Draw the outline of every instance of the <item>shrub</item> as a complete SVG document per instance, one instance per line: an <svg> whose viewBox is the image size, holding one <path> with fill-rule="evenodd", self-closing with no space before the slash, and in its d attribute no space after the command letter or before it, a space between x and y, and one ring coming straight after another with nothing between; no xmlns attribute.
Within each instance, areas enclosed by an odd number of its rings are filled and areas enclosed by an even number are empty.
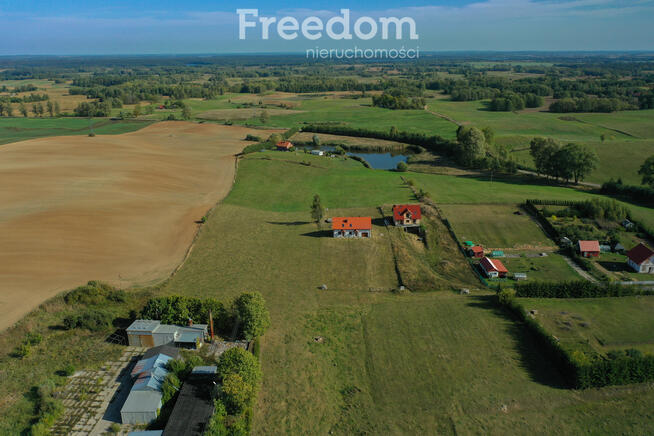
<svg viewBox="0 0 654 436"><path fill-rule="evenodd" d="M259 362L254 355L240 347L235 347L226 351L220 356L217 367L219 377L223 380L230 374L239 374L243 380L255 389L258 385L262 376Z"/></svg>
<svg viewBox="0 0 654 436"><path fill-rule="evenodd" d="M88 310L77 314L70 315L64 318L63 324L66 329L83 328L92 331L100 331L110 326L114 316L107 312L102 310Z"/></svg>
<svg viewBox="0 0 654 436"><path fill-rule="evenodd" d="M75 366L71 364L69 364L65 366L64 367L60 372L60 375L66 376L67 377L73 375L75 372Z"/></svg>
<svg viewBox="0 0 654 436"><path fill-rule="evenodd" d="M106 301L119 302L124 302L126 298L126 294L123 290L119 290L105 283L97 281L90 281L85 285L77 288L71 291L64 296L64 301L68 304L102 304Z"/></svg>
<svg viewBox="0 0 654 436"><path fill-rule="evenodd" d="M240 323L241 331L244 338L250 340L259 336L263 335L270 324L270 317L268 311L265 306L265 301L263 297L260 293L255 292L253 293L245 293L239 296L234 303L234 310L237 318Z"/></svg>
<svg viewBox="0 0 654 436"><path fill-rule="evenodd" d="M166 405L165 404L176 395L181 385L181 383L177 375L173 372L168 374L164 380L162 384L162 404Z"/></svg>
<svg viewBox="0 0 654 436"><path fill-rule="evenodd" d="M251 134L247 134L245 138L246 141L250 141L261 142L261 138L258 136L253 135Z"/></svg>
<svg viewBox="0 0 654 436"><path fill-rule="evenodd" d="M212 298L202 299L191 297L173 296L150 299L140 313L142 317L148 319L160 320L164 323L171 324L185 325L189 318L199 323L209 323L209 312L211 311L214 322L214 328L218 331L228 331L232 323L232 318L220 301Z"/></svg>
<svg viewBox="0 0 654 436"><path fill-rule="evenodd" d="M396 169L400 172L405 172L408 170L408 166L404 161L400 161L397 165Z"/></svg>
<svg viewBox="0 0 654 436"><path fill-rule="evenodd" d="M230 414L237 415L241 414L246 408L250 406L254 395L253 386L245 382L239 374L233 373L229 373L223 380L221 396L227 410Z"/></svg>

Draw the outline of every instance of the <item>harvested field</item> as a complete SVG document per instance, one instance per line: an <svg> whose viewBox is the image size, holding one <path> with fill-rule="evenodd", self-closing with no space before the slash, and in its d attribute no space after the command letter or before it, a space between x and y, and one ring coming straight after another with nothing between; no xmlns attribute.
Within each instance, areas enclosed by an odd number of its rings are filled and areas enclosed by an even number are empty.
<svg viewBox="0 0 654 436"><path fill-rule="evenodd" d="M0 284L0 329L7 328L45 300L62 291L95 279L104 280L120 286L151 283L168 275L183 259L197 231L196 221L229 192L234 178L234 155L248 145L243 139L247 133L262 133L247 128L165 121L129 134L90 137L86 136L66 136L36 139L5 145L0 150L0 197L0 276L4 277Z"/></svg>

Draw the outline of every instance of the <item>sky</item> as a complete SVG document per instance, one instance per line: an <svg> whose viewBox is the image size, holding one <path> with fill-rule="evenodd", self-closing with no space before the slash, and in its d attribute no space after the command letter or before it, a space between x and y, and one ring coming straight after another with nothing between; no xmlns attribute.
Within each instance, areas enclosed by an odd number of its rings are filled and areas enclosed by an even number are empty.
<svg viewBox="0 0 654 436"><path fill-rule="evenodd" d="M180 54L225 53L275 53L302 52L311 48L417 48L421 51L540 51L601 50L620 51L629 50L654 51L654 0L411 0L401 1L379 0L371 1L297 0L293 1L247 0L0 0L0 55ZM277 35L276 24L271 25L269 39L262 39L261 24L246 30L245 39L239 39L239 19L236 9L257 9L260 17L293 17L300 23L309 16L316 16L326 23L329 18L339 15L342 8L351 10L351 27L359 17L370 17L378 26L377 35L373 39L332 40L323 33L321 39L309 40L300 33L295 40L284 40ZM380 17L409 17L415 21L418 39L409 39L406 29L402 39L381 40ZM364 34L371 28L365 23L362 27Z"/></svg>

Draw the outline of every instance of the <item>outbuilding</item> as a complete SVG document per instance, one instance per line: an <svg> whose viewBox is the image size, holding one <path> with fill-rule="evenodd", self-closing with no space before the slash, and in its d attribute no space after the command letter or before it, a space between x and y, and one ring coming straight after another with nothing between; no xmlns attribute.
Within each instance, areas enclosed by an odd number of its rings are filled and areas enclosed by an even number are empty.
<svg viewBox="0 0 654 436"><path fill-rule="evenodd" d="M276 144L276 149L279 151L291 151L292 147L293 149L293 144L289 141L281 141Z"/></svg>
<svg viewBox="0 0 654 436"><path fill-rule="evenodd" d="M488 257L483 257L480 262L480 266L487 277L492 278L505 278L508 273L508 271L501 261L497 259L491 259Z"/></svg>
<svg viewBox="0 0 654 436"><path fill-rule="evenodd" d="M197 344L203 342L208 330L207 324L193 324L191 319L188 326L182 326L162 324L159 320L135 320L126 330L128 338L128 342L130 346L145 347L154 347L172 343L177 347L195 349Z"/></svg>
<svg viewBox="0 0 654 436"><path fill-rule="evenodd" d="M324 155L324 151L320 150L311 150L310 154L318 156L322 156Z"/></svg>
<svg viewBox="0 0 654 436"><path fill-rule="evenodd" d="M589 240L587 241L579 240L577 249L580 255L587 258L592 257L598 257L600 254L600 246L599 241L595 240Z"/></svg>
<svg viewBox="0 0 654 436"><path fill-rule="evenodd" d="M470 257L477 258L482 258L484 255L484 251L482 246L476 245L467 249L467 252Z"/></svg>

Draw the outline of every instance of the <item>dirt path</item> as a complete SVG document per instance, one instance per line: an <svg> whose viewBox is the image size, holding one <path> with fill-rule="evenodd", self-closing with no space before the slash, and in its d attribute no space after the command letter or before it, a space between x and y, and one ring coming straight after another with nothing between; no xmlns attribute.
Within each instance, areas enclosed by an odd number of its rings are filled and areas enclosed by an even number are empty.
<svg viewBox="0 0 654 436"><path fill-rule="evenodd" d="M8 144L0 148L0 307L0 330L8 327L48 298L93 279L104 280L123 287L153 283L169 275L182 260L198 229L196 222L231 190L235 171L234 156L248 144L243 139L247 133L258 134L263 132L241 127L181 122L163 122L124 135L50 137Z"/></svg>
<svg viewBox="0 0 654 436"><path fill-rule="evenodd" d="M463 125L452 118L447 115L432 111L433 110L428 109L428 106L425 106L424 109L427 112L440 118L444 119L457 125L458 126Z"/></svg>
<svg viewBox="0 0 654 436"><path fill-rule="evenodd" d="M569 265L581 276L585 279L594 283L598 283L598 281L593 277L585 271L583 270L570 258L568 256L562 255L562 256Z"/></svg>

